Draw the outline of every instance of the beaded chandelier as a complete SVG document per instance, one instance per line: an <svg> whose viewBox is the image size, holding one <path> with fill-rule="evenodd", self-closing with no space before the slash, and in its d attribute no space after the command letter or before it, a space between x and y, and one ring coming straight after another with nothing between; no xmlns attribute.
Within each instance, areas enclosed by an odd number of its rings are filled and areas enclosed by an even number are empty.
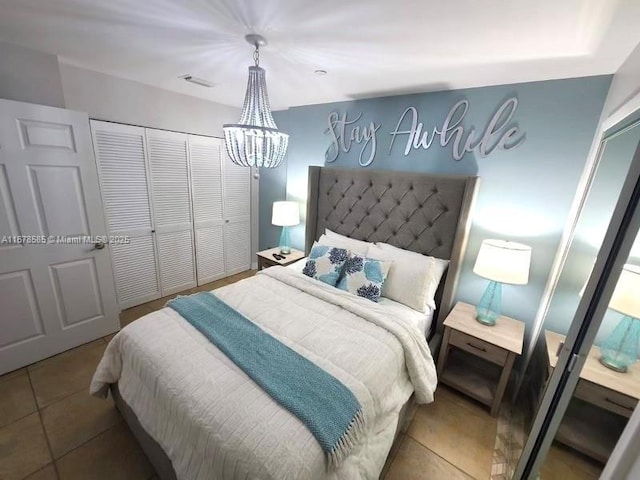
<svg viewBox="0 0 640 480"><path fill-rule="evenodd" d="M248 42L255 46L254 57L255 66L249 66L249 76L241 118L237 124L227 124L223 125L227 153L235 164L247 167L255 167L276 168L282 163L287 150L289 135L278 130L270 110L265 78L265 70L259 66L259 47L267 44L266 39L259 35L251 34L245 37Z"/></svg>

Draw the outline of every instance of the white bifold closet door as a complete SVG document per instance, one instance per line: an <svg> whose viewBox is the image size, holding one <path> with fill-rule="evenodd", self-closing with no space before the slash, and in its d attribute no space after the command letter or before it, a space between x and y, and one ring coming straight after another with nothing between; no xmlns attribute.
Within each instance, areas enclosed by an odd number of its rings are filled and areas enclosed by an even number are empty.
<svg viewBox="0 0 640 480"><path fill-rule="evenodd" d="M251 196L250 169L234 165L226 154L222 139L193 135L189 135L194 221L195 232L198 284L202 285L222 277L250 269L251 255L250 216Z"/></svg>
<svg viewBox="0 0 640 480"><path fill-rule="evenodd" d="M227 156L221 139L91 120L95 151L98 163L103 200L110 235L129 236L131 243L113 245L111 251L120 309L127 308L250 269L251 253L250 219L251 197L250 169L234 165Z"/></svg>
<svg viewBox="0 0 640 480"><path fill-rule="evenodd" d="M249 168L234 164L226 153L223 147L224 157L223 166L224 216L225 220L224 231L225 264L227 276L250 269L251 264L251 172Z"/></svg>
<svg viewBox="0 0 640 480"><path fill-rule="evenodd" d="M223 193L222 162L222 143L220 139L193 135L189 135L191 165L192 189L198 284L201 285L226 276L224 237Z"/></svg>
<svg viewBox="0 0 640 480"><path fill-rule="evenodd" d="M184 134L152 129L146 129L151 189L151 194L158 258L160 283L163 296L182 291L196 286L196 273L194 253L193 224L191 208L190 176L188 144L188 135Z"/></svg>
<svg viewBox="0 0 640 480"><path fill-rule="evenodd" d="M92 120L91 125L95 154L98 166L101 190L109 234L115 236L129 236L130 244L119 243L110 246L119 306L123 309L162 297L158 275L152 212L149 197L149 188L147 170L145 132L144 128Z"/></svg>

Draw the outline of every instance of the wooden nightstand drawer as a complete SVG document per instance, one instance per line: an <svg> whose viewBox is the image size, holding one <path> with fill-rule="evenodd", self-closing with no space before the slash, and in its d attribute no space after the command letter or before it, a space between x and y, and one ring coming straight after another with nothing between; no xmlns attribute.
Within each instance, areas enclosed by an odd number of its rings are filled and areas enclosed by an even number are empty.
<svg viewBox="0 0 640 480"><path fill-rule="evenodd" d="M508 351L472 336L468 335L456 330L452 330L450 336L449 343L478 357L483 358L493 363L500 365L504 365L508 355Z"/></svg>
<svg viewBox="0 0 640 480"><path fill-rule="evenodd" d="M630 417L638 402L637 399L630 397L585 380L581 379L576 387L575 394L576 397L605 409L626 417Z"/></svg>

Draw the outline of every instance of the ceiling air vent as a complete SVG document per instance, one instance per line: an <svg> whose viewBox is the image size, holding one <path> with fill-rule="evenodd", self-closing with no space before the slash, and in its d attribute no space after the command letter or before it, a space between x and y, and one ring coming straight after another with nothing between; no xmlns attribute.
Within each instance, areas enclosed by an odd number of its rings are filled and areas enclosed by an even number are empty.
<svg viewBox="0 0 640 480"><path fill-rule="evenodd" d="M189 74L185 74L177 78L180 78L188 82L209 88L214 86L215 85L211 82L201 78L199 78Z"/></svg>

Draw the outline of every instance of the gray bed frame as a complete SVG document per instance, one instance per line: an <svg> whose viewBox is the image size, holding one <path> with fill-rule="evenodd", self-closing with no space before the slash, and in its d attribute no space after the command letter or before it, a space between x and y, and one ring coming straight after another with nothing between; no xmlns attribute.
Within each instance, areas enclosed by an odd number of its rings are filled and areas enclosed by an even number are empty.
<svg viewBox="0 0 640 480"><path fill-rule="evenodd" d="M429 344L435 359L441 340L444 320L451 309L457 286L460 268L466 248L471 220L471 213L475 202L479 177L443 176L402 172L361 169L357 170L309 166L305 253L308 253L314 241L328 229L355 239L371 242L382 242L415 252L450 260L449 266L436 294L437 309L429 336ZM117 408L162 480L176 480L176 475L169 458L157 442L144 430L133 411L121 397L116 383L111 385L111 393ZM400 433L406 431L415 411L413 396L402 408L396 434L396 442L400 437Z"/></svg>
<svg viewBox="0 0 640 480"><path fill-rule="evenodd" d="M305 250L308 255L312 245L327 229L352 238L369 242L383 242L400 248L450 261L446 274L436 294L437 309L428 338L430 347L435 358L441 341L444 320L452 308L459 278L460 268L466 249L479 178L466 176L442 176L404 172L361 169L344 169L311 166L309 170Z"/></svg>

